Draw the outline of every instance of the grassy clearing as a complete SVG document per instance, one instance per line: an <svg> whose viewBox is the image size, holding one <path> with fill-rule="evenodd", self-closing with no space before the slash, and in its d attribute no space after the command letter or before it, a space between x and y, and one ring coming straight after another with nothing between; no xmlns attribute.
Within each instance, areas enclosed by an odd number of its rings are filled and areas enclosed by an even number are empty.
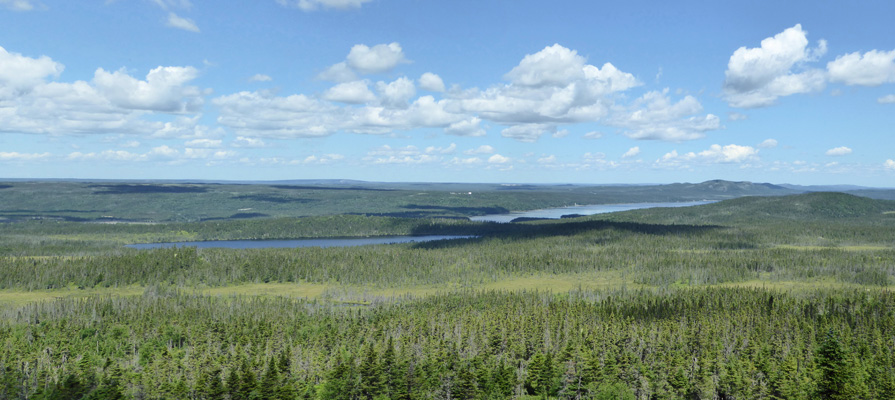
<svg viewBox="0 0 895 400"><path fill-rule="evenodd" d="M821 250L831 250L856 251L879 251L892 250L892 247L873 245L859 245L827 246L801 245L778 245L774 248L784 249L812 251Z"/></svg>
<svg viewBox="0 0 895 400"><path fill-rule="evenodd" d="M288 297L321 298L329 286L325 284L305 283L249 283L251 284L231 285L222 287L204 288L195 290L200 294L212 296L275 296Z"/></svg>
<svg viewBox="0 0 895 400"><path fill-rule="evenodd" d="M537 275L511 278L475 285L429 285L382 289L359 286L344 286L310 283L249 283L218 287L180 288L188 293L193 292L201 295L227 297L232 296L285 297L329 300L340 302L367 304L371 302L407 297L419 298L463 290L506 291L510 292L537 291L560 293L578 290L601 290L625 288L633 289L650 287L634 283L619 271L604 271L597 273L558 275ZM78 289L73 287L63 289L26 291L20 290L0 290L0 308L16 308L33 302L50 301L63 298L84 298L92 296L140 296L147 288L137 285L127 287ZM741 282L730 282L707 286L731 288L740 287L787 291L815 290L820 288L833 289L846 289L861 288L861 285L845 283L829 278L804 281L775 281L768 276ZM689 287L691 286L671 284L675 287Z"/></svg>
<svg viewBox="0 0 895 400"><path fill-rule="evenodd" d="M138 296L144 293L145 288L137 285L114 288L102 288L80 289L76 287L72 287L63 289L41 290L28 291L20 290L0 290L0 307L18 307L30 303L44 301L48 301L63 298L84 298L94 296Z"/></svg>
<svg viewBox="0 0 895 400"><path fill-rule="evenodd" d="M387 301L405 297L419 298L463 290L504 291L512 292L535 291L562 293L577 290L604 290L625 288L632 289L651 287L635 283L621 271L602 271L591 273L552 275L536 275L510 278L498 281L471 285L423 285L384 289L371 287L309 283L285 283L281 282L240 284L216 287L180 288L187 293L196 293L201 295L227 297L234 296L283 297L326 300L344 303L367 304L378 301ZM20 290L0 290L0 308L16 308L29 303L67 298L84 298L92 296L140 296L147 288L137 285L127 287L78 289L73 287L63 289L26 291ZM706 286L725 288L757 288L793 292L822 289L856 289L864 286L827 278L799 281L777 281L768 273L763 273L759 278L740 282L730 282ZM674 287L699 287L682 284L670 284Z"/></svg>
<svg viewBox="0 0 895 400"><path fill-rule="evenodd" d="M749 280L738 282L727 282L715 285L709 285L710 287L727 288L749 288L770 290L791 292L810 291L814 291L822 289L854 289L867 288L867 286L852 283L844 282L828 277L823 278L799 281L789 280L790 281L774 280L771 273L761 273L758 279Z"/></svg>

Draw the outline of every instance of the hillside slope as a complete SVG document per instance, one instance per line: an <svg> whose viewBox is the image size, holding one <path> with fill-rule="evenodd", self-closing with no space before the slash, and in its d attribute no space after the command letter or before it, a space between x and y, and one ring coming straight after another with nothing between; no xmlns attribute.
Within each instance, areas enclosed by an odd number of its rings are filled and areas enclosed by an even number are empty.
<svg viewBox="0 0 895 400"><path fill-rule="evenodd" d="M842 193L830 192L817 192L797 195L764 197L743 197L700 206L674 209L662 208L631 211L617 214L613 219L641 221L648 221L656 223L719 224L732 224L771 221L791 221L795 223L809 221L840 221L857 220L870 222L895 221L895 201L887 200L879 200Z"/></svg>

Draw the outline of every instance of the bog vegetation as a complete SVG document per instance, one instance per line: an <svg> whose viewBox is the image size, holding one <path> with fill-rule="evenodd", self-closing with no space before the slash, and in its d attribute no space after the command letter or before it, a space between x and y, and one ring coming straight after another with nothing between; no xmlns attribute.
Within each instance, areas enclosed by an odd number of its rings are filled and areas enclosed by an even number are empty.
<svg viewBox="0 0 895 400"><path fill-rule="evenodd" d="M516 398L609 399L810 399L895 398L895 297L889 289L895 280L895 202L832 192L789 196L740 198L692 208L654 209L569 219L506 224L476 223L454 218L405 218L369 215L330 215L135 224L97 224L42 218L5 223L0 236L0 398L89 399L493 399ZM333 248L229 250L185 248L142 250L123 248L124 243L160 241L404 235L408 234L461 234L479 237L426 243ZM296 297L288 288L316 288Z"/></svg>

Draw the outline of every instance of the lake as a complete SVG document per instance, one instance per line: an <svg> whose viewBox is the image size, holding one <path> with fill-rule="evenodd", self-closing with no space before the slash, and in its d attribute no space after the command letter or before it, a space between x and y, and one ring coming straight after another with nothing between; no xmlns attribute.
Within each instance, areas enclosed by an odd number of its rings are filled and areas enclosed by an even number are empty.
<svg viewBox="0 0 895 400"><path fill-rule="evenodd" d="M138 249L146 249L180 247L215 248L249 249L258 248L291 248L314 247L346 247L379 244L388 244L422 242L441 240L472 238L477 236L435 235L426 236L399 236L383 237L349 238L301 239L279 240L241 240L219 241L206 241L134 244L126 245L126 247Z"/></svg>
<svg viewBox="0 0 895 400"><path fill-rule="evenodd" d="M278 240L246 240L181 242L132 244L125 247L140 249L146 249L180 247L249 249L256 248L291 248L314 247L346 247L379 244L388 244L422 242L441 240L472 238L477 236L437 235L426 236L406 236L351 238L300 239ZM508 223L519 217L557 219L565 215L577 214L582 215L589 215L648 208L665 207L685 207L712 203L716 201L693 201L689 202L608 204L575 206L536 210L471 217L471 221L486 221L504 223Z"/></svg>
<svg viewBox="0 0 895 400"><path fill-rule="evenodd" d="M517 218L535 218L558 219L565 215L570 215L574 214L583 215L590 215L648 208L667 207L686 207L714 203L715 201L704 200L702 201L679 202L641 203L613 204L588 205L574 206L516 212L505 214L496 214L473 217L469 219L473 221L479 221L507 223Z"/></svg>

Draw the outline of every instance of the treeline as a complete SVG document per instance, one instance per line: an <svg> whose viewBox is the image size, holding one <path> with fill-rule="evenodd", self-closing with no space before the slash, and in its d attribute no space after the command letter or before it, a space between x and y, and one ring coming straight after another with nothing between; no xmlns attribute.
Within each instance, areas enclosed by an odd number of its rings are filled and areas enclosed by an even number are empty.
<svg viewBox="0 0 895 400"><path fill-rule="evenodd" d="M888 286L895 275L895 250L890 247L818 248L794 246L782 247L757 235L730 228L573 221L535 225L504 225L508 231L478 238L419 243L337 248L261 249L244 250L180 248L145 250L120 249L108 254L46 257L14 256L0 257L0 289L49 289L76 286L87 288L167 283L183 286L220 286L239 283L281 282L307 282L346 285L370 285L383 288L429 285L475 286L512 277L544 275L591 274L610 271L624 276L626 281L649 286L715 284L759 279L769 281L807 281L823 279L862 285ZM878 231L892 236L893 229Z"/></svg>
<svg viewBox="0 0 895 400"><path fill-rule="evenodd" d="M543 398L644 398L798 399L837 398L889 399L895 397L895 311L895 296L887 291L817 291L799 295L759 290L731 289L546 293L465 292L358 307L279 298L215 298L183 294L166 287L154 287L138 298L93 298L34 304L9 312L0 327L0 398L283 399L496 399L536 396Z"/></svg>
<svg viewBox="0 0 895 400"><path fill-rule="evenodd" d="M290 239L301 238L386 236L399 235L463 235L476 234L496 229L496 224L473 223L465 220L380 217L353 215L335 215L331 216L298 218L280 218L212 221L189 223L139 224L133 223L84 223L49 221L34 221L3 224L0 233L0 255L21 256L50 255L68 255L119 252L123 244L189 241Z"/></svg>

